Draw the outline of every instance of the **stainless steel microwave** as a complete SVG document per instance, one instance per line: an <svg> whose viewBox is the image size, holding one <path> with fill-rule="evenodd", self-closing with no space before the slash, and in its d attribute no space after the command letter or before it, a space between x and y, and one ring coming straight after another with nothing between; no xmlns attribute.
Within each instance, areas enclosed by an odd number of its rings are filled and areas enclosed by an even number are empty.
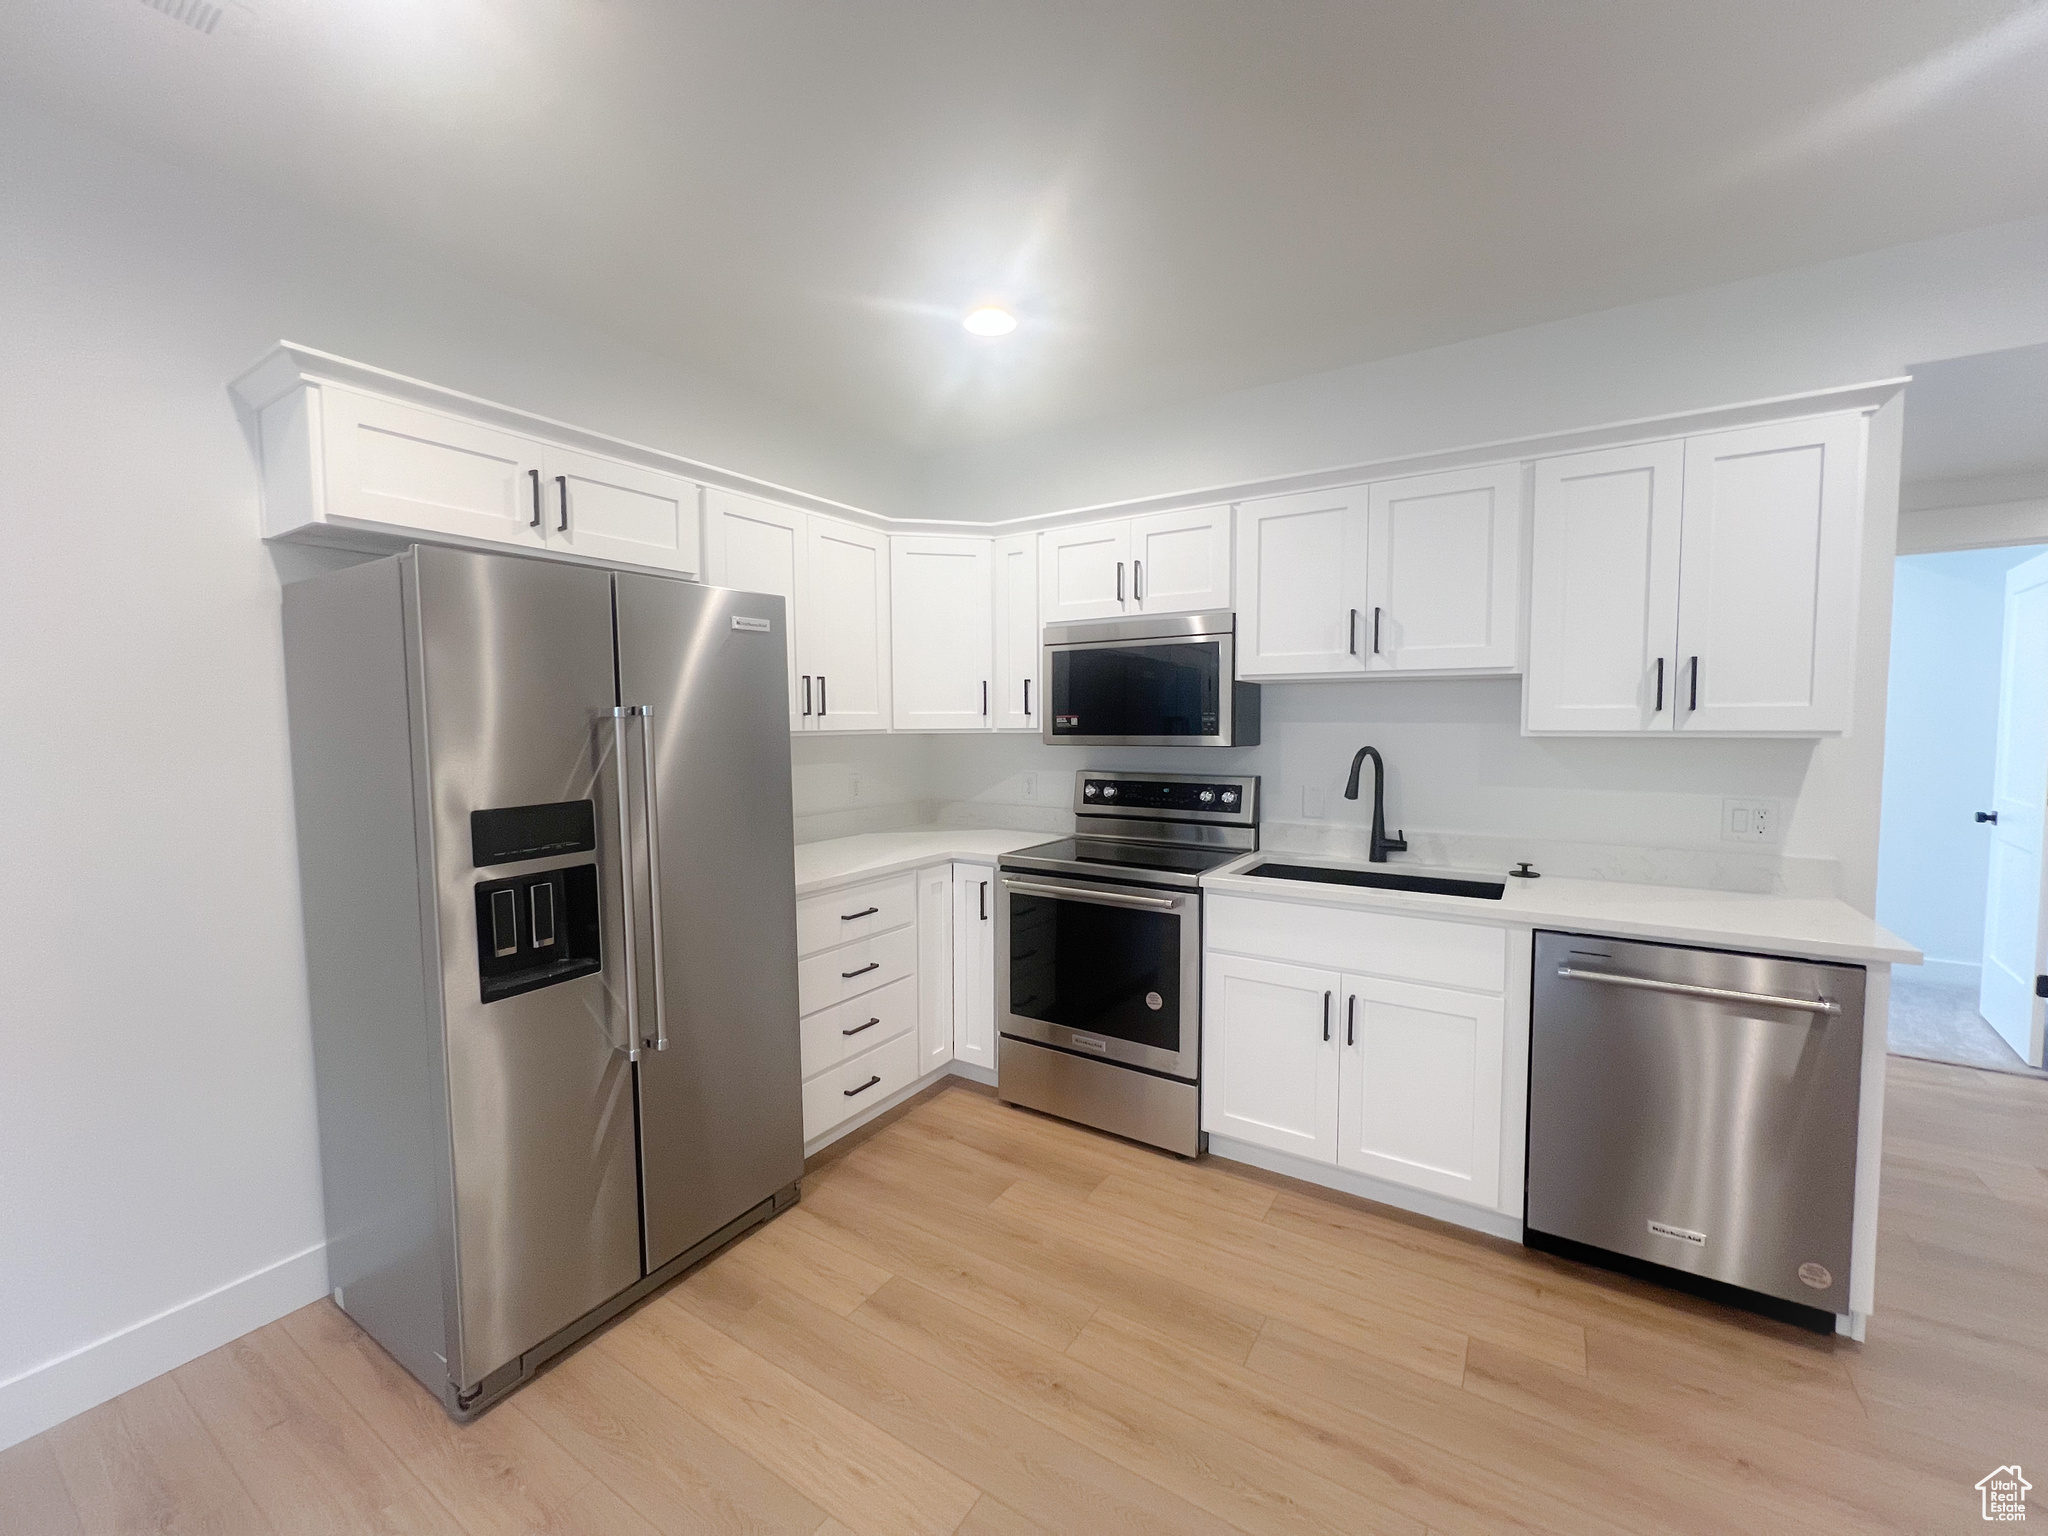
<svg viewBox="0 0 2048 1536"><path fill-rule="evenodd" d="M1043 672L1047 697L1041 737L1047 744L1222 747L1258 745L1260 738L1259 686L1236 680L1234 613L1221 611L1047 624L1044 629Z"/></svg>

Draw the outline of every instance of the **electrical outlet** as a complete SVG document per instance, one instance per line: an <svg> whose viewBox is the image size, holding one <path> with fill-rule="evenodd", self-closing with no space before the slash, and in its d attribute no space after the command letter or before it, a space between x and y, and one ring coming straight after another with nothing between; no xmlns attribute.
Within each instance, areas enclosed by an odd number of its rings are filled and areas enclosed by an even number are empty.
<svg viewBox="0 0 2048 1536"><path fill-rule="evenodd" d="M1038 796L1038 775L1034 772L1027 772L1022 775L1022 795L1025 800L1035 800Z"/></svg>
<svg viewBox="0 0 2048 1536"><path fill-rule="evenodd" d="M850 777L850 798L857 802L863 797L863 781L861 773L855 772Z"/></svg>
<svg viewBox="0 0 2048 1536"><path fill-rule="evenodd" d="M1324 815L1324 790L1319 786L1304 784L1302 792L1302 806L1303 814L1306 819L1321 819Z"/></svg>
<svg viewBox="0 0 2048 1536"><path fill-rule="evenodd" d="M1784 811L1780 802L1768 799L1731 799L1722 801L1721 836L1724 842L1761 846L1774 846L1782 842Z"/></svg>

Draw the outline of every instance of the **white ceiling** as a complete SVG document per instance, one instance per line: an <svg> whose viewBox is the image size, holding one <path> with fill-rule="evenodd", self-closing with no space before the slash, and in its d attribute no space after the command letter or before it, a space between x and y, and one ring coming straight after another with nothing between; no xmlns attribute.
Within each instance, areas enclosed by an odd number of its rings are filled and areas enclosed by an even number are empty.
<svg viewBox="0 0 2048 1536"><path fill-rule="evenodd" d="M137 0L8 0L0 19L0 83L159 149L427 247L489 284L929 451L1306 372L2048 210L2048 0L1273 0L245 0L207 37ZM967 338L956 316L983 298L1011 302L1025 324L1001 343Z"/></svg>
<svg viewBox="0 0 2048 1536"><path fill-rule="evenodd" d="M2036 476L2048 469L2048 343L1914 366L1907 396L1901 478L1910 486L1939 482Z"/></svg>

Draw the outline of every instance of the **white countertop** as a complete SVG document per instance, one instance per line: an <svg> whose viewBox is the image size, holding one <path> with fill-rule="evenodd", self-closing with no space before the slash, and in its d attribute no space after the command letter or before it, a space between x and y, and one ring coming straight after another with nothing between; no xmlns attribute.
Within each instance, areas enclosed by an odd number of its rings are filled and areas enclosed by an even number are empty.
<svg viewBox="0 0 2048 1536"><path fill-rule="evenodd" d="M796 892L799 897L952 859L993 862L1001 854L1058 838L1059 834L1040 830L1024 831L1011 829L922 827L903 830L858 835L797 845L794 850Z"/></svg>
<svg viewBox="0 0 2048 1536"><path fill-rule="evenodd" d="M1796 897L1564 878L1508 879L1500 901L1243 876L1240 871L1264 861L1323 867L1358 867L1353 861L1266 851L1245 856L1201 878L1204 893L1480 921L1866 963L1918 964L1922 953L1840 899Z"/></svg>

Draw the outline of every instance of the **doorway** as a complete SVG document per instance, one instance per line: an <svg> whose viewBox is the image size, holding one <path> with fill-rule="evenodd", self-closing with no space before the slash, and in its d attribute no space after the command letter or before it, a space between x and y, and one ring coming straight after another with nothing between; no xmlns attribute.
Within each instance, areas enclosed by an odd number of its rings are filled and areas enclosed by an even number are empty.
<svg viewBox="0 0 2048 1536"><path fill-rule="evenodd" d="M2045 1004L2036 997L2036 977L2048 973L2048 901L2044 901L2044 812L2048 812L2048 345L1917 367L1908 397L1888 702L1877 905L1878 920L1924 951L1925 965L1895 969L1889 1030L1892 1053L2006 1071L2040 1071Z"/></svg>

